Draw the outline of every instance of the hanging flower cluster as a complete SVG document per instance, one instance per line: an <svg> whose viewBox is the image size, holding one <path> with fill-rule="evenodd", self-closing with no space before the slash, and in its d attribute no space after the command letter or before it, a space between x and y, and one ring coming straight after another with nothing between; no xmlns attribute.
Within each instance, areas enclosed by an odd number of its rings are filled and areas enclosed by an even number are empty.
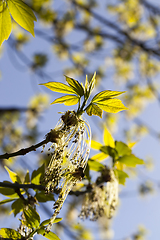
<svg viewBox="0 0 160 240"><path fill-rule="evenodd" d="M82 117L78 117L74 111L68 111L63 115L62 115L54 130L53 129L51 133L56 141L49 147L53 150L51 159L44 176L44 181L46 188L46 193L53 192L58 192L59 194L58 200L55 202L54 207L55 211L53 215L50 223L47 229L48 231L49 229L60 210L68 194L79 179L80 180L84 175L83 172L86 166L90 151L91 133L89 124Z"/></svg>
<svg viewBox="0 0 160 240"><path fill-rule="evenodd" d="M65 75L68 85L62 83L54 82L50 82L43 84L52 91L68 94L54 100L51 104L63 103L68 106L78 104L78 108L77 111L68 111L62 115L54 130L53 130L45 137L52 142L51 149L53 149L52 156L44 177L44 181L46 193L53 192L53 191L59 194L58 198L54 205L54 213L46 230L49 231L51 226L60 210L68 194L72 188L84 175L84 170L87 164L90 150L91 133L89 123L81 116L85 112L90 116L95 115L102 117L103 111L115 113L127 109L122 103L121 100L115 98L124 92L105 90L95 95L87 106L87 102L95 85L96 72L89 83L86 75L85 85L79 83L78 81L66 76ZM117 204L118 183L114 175L114 172L110 171L111 179L107 184L107 188L104 193L99 187L95 188L95 193L88 196L89 210L93 211L93 215L97 216L92 209L98 209L94 211L101 212L101 209L105 209L105 203L107 203L108 209L108 218L112 213L112 209L114 209ZM97 199L100 195L100 200ZM94 199L92 204L92 200Z"/></svg>
<svg viewBox="0 0 160 240"><path fill-rule="evenodd" d="M102 185L98 186L96 184L92 185L92 191L86 194L80 215L78 216L83 219L88 218L93 221L97 220L99 217L106 216L110 219L113 216L117 206L118 202L118 181L115 175L113 170L106 169L108 170L108 174L107 178L108 178L106 185Z"/></svg>

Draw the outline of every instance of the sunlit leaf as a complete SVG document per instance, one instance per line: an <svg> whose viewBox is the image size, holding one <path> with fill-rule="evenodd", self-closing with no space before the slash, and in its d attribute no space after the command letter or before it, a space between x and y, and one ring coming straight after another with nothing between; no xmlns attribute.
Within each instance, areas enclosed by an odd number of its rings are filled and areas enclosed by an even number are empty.
<svg viewBox="0 0 160 240"><path fill-rule="evenodd" d="M109 146L113 148L115 147L115 141L111 134L105 126L103 136L103 141L106 146Z"/></svg>
<svg viewBox="0 0 160 240"><path fill-rule="evenodd" d="M19 177L16 173L12 171L6 166L4 166L7 171L9 174L10 178L13 182L17 182L21 184L21 181Z"/></svg>
<svg viewBox="0 0 160 240"><path fill-rule="evenodd" d="M51 104L58 104L56 103L62 104L63 103L68 106L77 104L79 100L79 97L75 95L66 95L64 96L63 96L54 100Z"/></svg>
<svg viewBox="0 0 160 240"><path fill-rule="evenodd" d="M73 88L65 84L58 82L47 82L49 83L41 84L39 85L43 85L45 86L51 90L55 92L63 93L72 94L77 94L76 91L73 90Z"/></svg>
<svg viewBox="0 0 160 240"><path fill-rule="evenodd" d="M101 171L105 166L99 162L96 161L92 159L89 159L88 162L89 169L95 171Z"/></svg>
<svg viewBox="0 0 160 240"><path fill-rule="evenodd" d="M46 219L48 220L44 220L40 225L40 226L44 226L49 224L50 223L50 219ZM53 223L57 223L61 221L63 218L56 218Z"/></svg>
<svg viewBox="0 0 160 240"><path fill-rule="evenodd" d="M89 84L88 93L88 97L89 97L95 85L96 77L96 72L95 72Z"/></svg>
<svg viewBox="0 0 160 240"><path fill-rule="evenodd" d="M96 103L99 102L104 101L109 99L120 95L124 93L124 91L122 92L116 91L107 90L103 91L97 94L93 97L92 102Z"/></svg>
<svg viewBox="0 0 160 240"><path fill-rule="evenodd" d="M119 156L128 155L132 154L131 153L131 149L124 143L120 141L116 141L115 144L116 146L115 147L117 151Z"/></svg>
<svg viewBox="0 0 160 240"><path fill-rule="evenodd" d="M42 235L46 238L52 240L61 240L59 238L55 233L51 232L51 231L47 233L45 229L43 228L41 228L37 230L37 233Z"/></svg>
<svg viewBox="0 0 160 240"><path fill-rule="evenodd" d="M111 156L114 160L115 159L118 157L118 153L117 153L116 149L109 146L103 146L100 148L100 152L101 151L107 155Z"/></svg>
<svg viewBox="0 0 160 240"><path fill-rule="evenodd" d="M3 42L3 41L8 39L10 35L11 31L11 18L7 5L5 1L0 1L0 47Z"/></svg>
<svg viewBox="0 0 160 240"><path fill-rule="evenodd" d="M73 79L66 76L65 75L66 79L67 82L73 90L77 93L77 95L81 96L80 97L84 95L84 90L80 83L76 80Z"/></svg>
<svg viewBox="0 0 160 240"><path fill-rule="evenodd" d="M118 157L118 161L126 165L127 166L132 167L136 167L137 164L144 164L144 161L141 159L140 159L134 155L132 154L128 155L125 155L119 158Z"/></svg>
<svg viewBox="0 0 160 240"><path fill-rule="evenodd" d="M29 205L27 211L26 209L22 212L24 212L24 216L26 221L24 222L27 227L32 228L38 228L40 223L40 218L39 214L34 210L36 209L34 209L30 206Z"/></svg>
<svg viewBox="0 0 160 240"><path fill-rule="evenodd" d="M89 105L86 110L86 112L89 116L96 115L100 117L101 119L102 117L102 110L95 104L91 104L93 103L89 104Z"/></svg>
<svg viewBox="0 0 160 240"><path fill-rule="evenodd" d="M16 200L12 203L11 207L12 209L12 211L14 214L15 217L19 212L23 210L24 203L23 202L20 198Z"/></svg>
<svg viewBox="0 0 160 240"><path fill-rule="evenodd" d="M42 192L37 192L35 196L35 197L38 201L39 202L45 202L50 201L54 201L54 197L52 193L50 193L46 195L45 192L46 191L40 191Z"/></svg>
<svg viewBox="0 0 160 240"><path fill-rule="evenodd" d="M94 155L90 158L93 160L100 161L98 162L105 160L108 156L108 155L102 152L99 153Z"/></svg>
<svg viewBox="0 0 160 240"><path fill-rule="evenodd" d="M98 106L103 110L110 113L116 113L123 110L127 110L127 109L119 99L107 99L109 100L102 101L97 103Z"/></svg>
<svg viewBox="0 0 160 240"><path fill-rule="evenodd" d="M8 203L17 199L12 198L8 198L10 199L7 199L0 201L0 205L2 205L6 203Z"/></svg>
<svg viewBox="0 0 160 240"><path fill-rule="evenodd" d="M34 21L36 21L36 18L33 12L29 6L25 4L22 0L7 0L7 4L9 8L9 10L14 20L22 27L26 30L30 32L33 36L35 36L34 31Z"/></svg>
<svg viewBox="0 0 160 240"><path fill-rule="evenodd" d="M7 196L13 199L18 198L19 198L18 194L14 192L16 191L15 190L11 188L1 187L0 188L0 193L4 195L5 196Z"/></svg>
<svg viewBox="0 0 160 240"><path fill-rule="evenodd" d="M13 229L9 228L1 228L0 231L0 237L4 238L5 239L10 239L15 240L13 239L18 240L22 238L21 234L17 231Z"/></svg>
<svg viewBox="0 0 160 240"><path fill-rule="evenodd" d="M29 172L28 170L25 176L24 182L25 184L29 184L30 182L30 177Z"/></svg>
<svg viewBox="0 0 160 240"><path fill-rule="evenodd" d="M98 150L100 150L100 149L103 145L100 143L96 141L92 140L91 141L91 148Z"/></svg>
<svg viewBox="0 0 160 240"><path fill-rule="evenodd" d="M38 185L40 182L40 181L44 174L45 168L44 164L36 170L33 171L31 178L31 183L36 184Z"/></svg>
<svg viewBox="0 0 160 240"><path fill-rule="evenodd" d="M123 171L119 170L115 169L117 170L114 170L116 176L117 176L119 183L120 184L125 185L126 178L129 178L128 174Z"/></svg>

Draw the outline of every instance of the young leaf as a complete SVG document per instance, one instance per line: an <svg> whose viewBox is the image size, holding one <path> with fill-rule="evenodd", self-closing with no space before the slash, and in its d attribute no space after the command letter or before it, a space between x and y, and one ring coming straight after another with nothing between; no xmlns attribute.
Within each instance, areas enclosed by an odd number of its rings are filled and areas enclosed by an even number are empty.
<svg viewBox="0 0 160 240"><path fill-rule="evenodd" d="M29 184L30 182L30 177L28 169L27 172L25 176L24 183L25 184Z"/></svg>
<svg viewBox="0 0 160 240"><path fill-rule="evenodd" d="M116 91L106 90L101 92L100 92L94 96L91 102L97 103L98 102L104 101L109 99L120 95L124 93L124 91L122 92Z"/></svg>
<svg viewBox="0 0 160 240"><path fill-rule="evenodd" d="M105 153L105 154L110 156L114 159L116 159L118 157L118 153L117 153L116 149L109 146L102 146L100 150L101 152Z"/></svg>
<svg viewBox="0 0 160 240"><path fill-rule="evenodd" d="M100 116L98 117L102 118L102 110L99 108L101 107L99 107L95 104L92 103L90 104L89 105L86 109L86 113L90 116L95 115Z"/></svg>
<svg viewBox="0 0 160 240"><path fill-rule="evenodd" d="M2 205L9 202L16 200L15 198L11 198L7 199L0 201L0 205Z"/></svg>
<svg viewBox="0 0 160 240"><path fill-rule="evenodd" d="M115 147L115 143L114 139L111 134L105 126L103 136L103 141L106 146L109 146L113 148Z"/></svg>
<svg viewBox="0 0 160 240"><path fill-rule="evenodd" d="M40 225L40 226L44 226L49 224L50 223L50 219L46 219L48 220L44 220ZM56 218L53 223L57 223L61 221L63 219L61 218Z"/></svg>
<svg viewBox="0 0 160 240"><path fill-rule="evenodd" d="M115 148L117 151L119 156L128 155L132 154L131 153L131 149L124 143L120 141L116 141L115 143L116 147Z"/></svg>
<svg viewBox="0 0 160 240"><path fill-rule="evenodd" d="M111 99L110 97L110 99L99 102L97 102L97 105L103 110L107 112L114 113L116 113L123 110L127 110L127 109L119 99Z"/></svg>
<svg viewBox="0 0 160 240"><path fill-rule="evenodd" d="M29 205L27 211L26 209L22 212L24 212L25 219L26 221L24 223L27 227L32 228L38 228L40 223L40 218L39 214L34 210L36 209L34 209L30 206Z"/></svg>
<svg viewBox="0 0 160 240"><path fill-rule="evenodd" d="M95 85L96 77L96 72L95 72L89 84L88 94L88 98L89 97Z"/></svg>
<svg viewBox="0 0 160 240"><path fill-rule="evenodd" d="M140 159L134 155L132 154L128 155L125 155L119 158L118 157L118 161L126 165L126 166L133 167L134 167L138 164L144 164L144 161L141 159Z"/></svg>
<svg viewBox="0 0 160 240"><path fill-rule="evenodd" d="M45 168L44 164L36 170L33 171L31 178L31 183L36 184L38 185L40 182L41 177L44 175Z"/></svg>
<svg viewBox="0 0 160 240"><path fill-rule="evenodd" d="M22 238L21 234L17 231L13 229L9 228L1 228L0 231L0 237L5 238L3 239L8 239L17 240L22 239Z"/></svg>
<svg viewBox="0 0 160 240"><path fill-rule="evenodd" d="M105 166L99 162L96 161L92 159L89 159L88 162L89 169L95 171L101 171Z"/></svg>
<svg viewBox="0 0 160 240"><path fill-rule="evenodd" d="M10 177L13 182L17 182L21 184L21 181L19 177L16 173L12 171L6 166L4 166L7 171L8 172Z"/></svg>
<svg viewBox="0 0 160 240"><path fill-rule="evenodd" d="M11 206L13 214L14 214L14 218L22 209L23 211L23 205L24 207L23 202L21 199L18 199L14 201Z"/></svg>
<svg viewBox="0 0 160 240"><path fill-rule="evenodd" d="M100 149L103 145L100 143L96 141L92 140L91 141L91 148L98 150L100 150Z"/></svg>
<svg viewBox="0 0 160 240"><path fill-rule="evenodd" d="M35 196L35 197L38 201L39 202L45 202L50 201L54 201L54 197L52 193L50 193L46 195L45 192L46 191L40 191L42 192L37 192Z"/></svg>
<svg viewBox="0 0 160 240"><path fill-rule="evenodd" d="M39 85L43 85L45 86L51 90L55 92L62 93L72 94L76 94L78 93L69 86L65 84L58 82L47 82L49 83L41 84Z"/></svg>
<svg viewBox="0 0 160 240"><path fill-rule="evenodd" d="M9 10L5 1L0 1L0 30L1 28L0 33L0 47L3 42L3 41L8 39L10 35L11 31L11 17L9 11Z"/></svg>
<svg viewBox="0 0 160 240"><path fill-rule="evenodd" d="M102 152L101 152L97 154L96 154L90 158L93 160L95 160L99 162L105 160L108 156L108 155Z"/></svg>
<svg viewBox="0 0 160 240"><path fill-rule="evenodd" d="M37 230L37 233L42 235L46 238L52 240L60 240L58 236L54 233L50 231L51 232L45 232L47 231L43 228L41 228Z"/></svg>
<svg viewBox="0 0 160 240"><path fill-rule="evenodd" d="M14 192L16 191L15 190L10 188L0 187L0 193L4 195L5 196L7 196L13 199L18 198L19 198L18 194Z"/></svg>
<svg viewBox="0 0 160 240"><path fill-rule="evenodd" d="M65 75L67 83L69 84L72 89L76 92L79 97L80 95L80 97L84 95L84 90L80 83L76 80L73 79L66 76Z"/></svg>
<svg viewBox="0 0 160 240"><path fill-rule="evenodd" d="M34 31L34 21L37 21L35 16L33 12L29 6L25 4L22 0L7 0L7 2L9 9L10 13L15 21L23 28L29 32L34 36L35 36Z"/></svg>
<svg viewBox="0 0 160 240"><path fill-rule="evenodd" d="M125 185L126 178L129 178L128 174L123 171L115 169L114 171L116 176L118 177L119 183L120 184Z"/></svg>
<svg viewBox="0 0 160 240"><path fill-rule="evenodd" d="M79 100L79 97L75 95L66 95L64 96L63 96L54 100L51 104L58 104L56 103L62 104L63 103L68 106L77 104Z"/></svg>

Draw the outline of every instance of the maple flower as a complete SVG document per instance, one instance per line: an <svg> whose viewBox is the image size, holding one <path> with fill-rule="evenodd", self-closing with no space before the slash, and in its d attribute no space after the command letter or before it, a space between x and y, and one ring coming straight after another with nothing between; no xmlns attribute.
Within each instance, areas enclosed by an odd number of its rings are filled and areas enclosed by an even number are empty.
<svg viewBox="0 0 160 240"><path fill-rule="evenodd" d="M87 163L90 151L91 134L90 127L86 120L80 116L81 117L77 117L76 112L72 111L68 111L63 115L62 115L55 128L52 132L56 139L50 148L53 149L52 156L49 164L46 170L44 178L44 182L46 187L46 193L55 191L59 193L59 196L57 200L54 205L55 210L47 229L48 232L53 222L60 210L68 194L72 188L84 175L83 171L85 170Z"/></svg>
<svg viewBox="0 0 160 240"><path fill-rule="evenodd" d="M117 206L118 202L118 181L112 169L107 169L108 174L107 179L108 177L107 184L105 185L95 185L97 184L92 185L92 191L88 193L86 193L83 205L82 204L82 209L80 214L79 217L83 219L88 218L93 221L97 220L99 217L106 216L110 219L113 216Z"/></svg>

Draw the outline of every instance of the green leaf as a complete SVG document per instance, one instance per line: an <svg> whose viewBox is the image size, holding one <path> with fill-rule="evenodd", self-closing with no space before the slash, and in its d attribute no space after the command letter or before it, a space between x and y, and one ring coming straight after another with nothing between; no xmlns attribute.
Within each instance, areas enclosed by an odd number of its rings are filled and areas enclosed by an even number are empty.
<svg viewBox="0 0 160 240"><path fill-rule="evenodd" d="M47 82L49 83L41 84L39 85L43 85L45 86L51 90L55 92L63 93L72 94L77 94L76 91L72 90L74 89L69 86L65 84L58 82Z"/></svg>
<svg viewBox="0 0 160 240"><path fill-rule="evenodd" d="M127 110L127 109L119 99L111 99L110 97L110 99L99 102L97 102L97 105L103 110L107 112L114 113L116 113L123 110Z"/></svg>
<svg viewBox="0 0 160 240"><path fill-rule="evenodd" d="M91 141L91 148L98 150L100 150L100 149L103 145L100 143L96 141L92 140Z"/></svg>
<svg viewBox="0 0 160 240"><path fill-rule="evenodd" d="M99 162L95 161L96 160L89 159L88 162L89 169L95 171L101 171L105 166Z"/></svg>
<svg viewBox="0 0 160 240"><path fill-rule="evenodd" d="M25 219L26 221L24 223L27 227L32 228L38 228L40 223L40 218L39 214L34 210L36 209L34 209L30 206L28 206L28 209L23 211L24 213Z"/></svg>
<svg viewBox="0 0 160 240"><path fill-rule="evenodd" d="M30 182L30 177L28 169L27 172L25 176L24 183L25 184L29 184Z"/></svg>
<svg viewBox="0 0 160 240"><path fill-rule="evenodd" d="M80 97L84 95L84 90L80 83L78 81L66 76L65 75L67 83L69 84L72 89L76 92L79 97L80 95Z"/></svg>
<svg viewBox="0 0 160 240"><path fill-rule="evenodd" d="M104 101L109 99L120 95L124 93L124 91L122 92L117 91L105 90L106 91L102 91L95 95L93 98L91 102L97 103L98 102Z"/></svg>
<svg viewBox="0 0 160 240"><path fill-rule="evenodd" d="M117 151L119 156L128 155L130 155L132 151L131 150L126 144L120 141L115 141L115 148Z"/></svg>
<svg viewBox="0 0 160 240"><path fill-rule="evenodd" d="M0 205L4 205L3 204L16 200L13 198L14 199L8 198L10 199L7 199L0 201Z"/></svg>
<svg viewBox="0 0 160 240"><path fill-rule="evenodd" d="M113 148L115 147L115 143L114 139L111 134L105 126L103 136L103 141L106 146L109 146Z"/></svg>
<svg viewBox="0 0 160 240"><path fill-rule="evenodd" d="M39 185L37 184L40 184L40 181L43 176L44 176L45 168L44 164L36 170L35 169L32 173L31 179L31 183Z"/></svg>
<svg viewBox="0 0 160 240"><path fill-rule="evenodd" d="M46 195L45 192L46 191L40 191L42 192L37 192L35 196L39 203L40 202L45 202L50 201L54 201L54 195L51 193L50 193Z"/></svg>
<svg viewBox="0 0 160 240"><path fill-rule="evenodd" d="M140 159L134 155L132 154L128 155L125 155L119 158L118 157L118 161L126 165L126 166L133 167L134 167L138 164L144 164L144 161L141 159Z"/></svg>
<svg viewBox="0 0 160 240"><path fill-rule="evenodd" d="M6 172L8 172L10 177L13 182L17 182L21 184L21 181L19 177L16 173L12 171L6 166L3 167L8 171Z"/></svg>
<svg viewBox="0 0 160 240"><path fill-rule="evenodd" d="M7 239L12 239L15 240L13 239L17 240L22 238L21 234L17 231L13 229L9 228L1 228L0 231L0 237Z"/></svg>
<svg viewBox="0 0 160 240"><path fill-rule="evenodd" d="M5 1L0 1L0 46L2 45L3 41L8 39L10 35L11 31L11 17L9 11L9 10Z"/></svg>
<svg viewBox="0 0 160 240"><path fill-rule="evenodd" d="M47 233L45 229L43 228L41 228L37 230L37 233L42 235L46 238L52 240L61 240L59 238L55 233L51 232L51 231Z"/></svg>
<svg viewBox="0 0 160 240"><path fill-rule="evenodd" d="M48 220L44 220L40 225L41 226L45 226L49 224L50 223L50 219L46 219ZM53 223L57 223L61 221L63 218L56 218Z"/></svg>
<svg viewBox="0 0 160 240"><path fill-rule="evenodd" d="M95 160L99 162L104 160L109 156L103 152L99 152L101 153L96 154L91 157L91 159Z"/></svg>
<svg viewBox="0 0 160 240"><path fill-rule="evenodd" d="M100 116L98 117L102 118L102 110L95 104L91 104L93 103L89 104L89 105L86 109L86 113L90 116L95 115Z"/></svg>
<svg viewBox="0 0 160 240"><path fill-rule="evenodd" d="M22 200L21 199L17 199L17 200L13 202L11 206L13 214L14 214L14 218L21 210L22 212L24 205Z"/></svg>
<svg viewBox="0 0 160 240"><path fill-rule="evenodd" d="M100 148L100 152L101 151L107 155L111 156L114 160L115 159L118 157L118 153L117 153L116 149L109 146L103 146Z"/></svg>
<svg viewBox="0 0 160 240"><path fill-rule="evenodd" d="M0 187L0 193L6 196L8 196L13 199L15 198L19 198L18 194L16 193L15 193L14 189L4 187Z"/></svg>
<svg viewBox="0 0 160 240"><path fill-rule="evenodd" d="M95 72L89 84L88 93L88 99L95 85L96 77L96 72Z"/></svg>
<svg viewBox="0 0 160 240"><path fill-rule="evenodd" d="M123 171L116 169L114 170L116 177L117 175L118 181L119 179L119 184L125 185L126 178L129 178L128 174Z"/></svg>
<svg viewBox="0 0 160 240"><path fill-rule="evenodd" d="M33 12L29 6L25 4L22 0L7 0L7 4L9 8L10 13L15 21L23 28L28 31L34 36L35 36L34 31L34 21L36 21L36 18Z"/></svg>
<svg viewBox="0 0 160 240"><path fill-rule="evenodd" d="M63 96L54 100L51 104L58 104L56 103L62 104L63 103L68 106L77 104L79 100L79 97L75 95L66 95L64 96Z"/></svg>

